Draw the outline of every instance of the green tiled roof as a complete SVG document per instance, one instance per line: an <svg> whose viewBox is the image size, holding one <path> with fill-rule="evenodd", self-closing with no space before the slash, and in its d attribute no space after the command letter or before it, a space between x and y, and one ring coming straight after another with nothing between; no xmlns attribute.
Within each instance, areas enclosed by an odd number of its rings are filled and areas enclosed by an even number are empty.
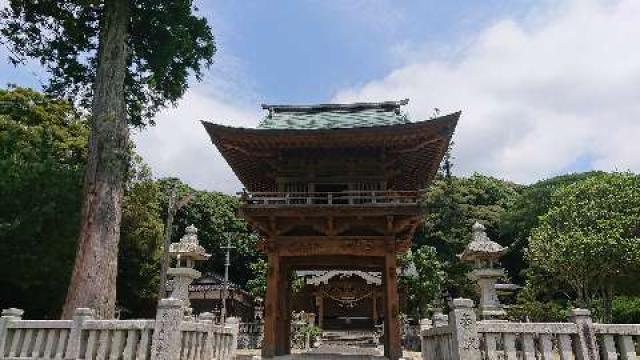
<svg viewBox="0 0 640 360"><path fill-rule="evenodd" d="M405 113L400 110L400 106L406 104L407 100L395 102L367 103L310 105L299 106L291 105L262 105L269 112L258 127L264 129L290 129L303 130L349 128L383 126L409 123L409 121Z"/></svg>

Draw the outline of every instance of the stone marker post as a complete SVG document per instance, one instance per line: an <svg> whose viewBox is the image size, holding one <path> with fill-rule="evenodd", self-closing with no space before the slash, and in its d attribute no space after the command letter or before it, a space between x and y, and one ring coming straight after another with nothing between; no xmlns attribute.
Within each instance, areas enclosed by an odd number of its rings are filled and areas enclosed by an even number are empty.
<svg viewBox="0 0 640 360"><path fill-rule="evenodd" d="M577 334L575 347L577 360L598 360L599 356L596 343L596 334L595 334L591 317L591 312L586 309L572 309L571 314L571 320L576 324L577 330Z"/></svg>
<svg viewBox="0 0 640 360"><path fill-rule="evenodd" d="M421 319L419 322L419 334L418 334L420 341L420 348L422 353L424 354L424 353L427 348L427 338L423 336L422 337L422 332L426 330L431 329L433 323L431 319Z"/></svg>
<svg viewBox="0 0 640 360"><path fill-rule="evenodd" d="M5 346L7 327L8 322L16 320L21 320L24 311L20 309L14 308L9 308L7 309L3 309L1 314L0 321L0 350L0 354L3 354Z"/></svg>
<svg viewBox="0 0 640 360"><path fill-rule="evenodd" d="M239 327L240 323L240 319L236 317L230 317L226 319L225 325L231 328L233 333L231 348L230 359L234 359L238 345Z"/></svg>
<svg viewBox="0 0 640 360"><path fill-rule="evenodd" d="M449 321L449 316L444 314L443 314L441 309L436 309L433 315L432 320L433 327L440 327L448 325Z"/></svg>
<svg viewBox="0 0 640 360"><path fill-rule="evenodd" d="M204 312L199 315L198 320L203 323L207 324L208 333L205 344L204 343L203 359L214 359L214 339L215 337L214 332L214 328L215 324L214 323L215 317L212 313L208 312Z"/></svg>
<svg viewBox="0 0 640 360"><path fill-rule="evenodd" d="M432 328L432 321L433 320L429 319L424 318L426 319L421 319L419 322L419 327L420 331L427 330L431 328Z"/></svg>
<svg viewBox="0 0 640 360"><path fill-rule="evenodd" d="M181 300L169 298L167 299L161 299L158 305L155 324L155 328L152 339L151 354L151 359L158 360L172 360L179 359L181 343L181 334L180 325L184 318L183 304Z"/></svg>
<svg viewBox="0 0 640 360"><path fill-rule="evenodd" d="M449 321L452 331L452 360L481 360L479 342L476 319L476 315L473 301L469 299L457 298L452 301L450 308Z"/></svg>
<svg viewBox="0 0 640 360"><path fill-rule="evenodd" d="M92 309L88 308L77 308L74 312L72 319L72 326L70 330L68 343L65 354L65 359L71 360L72 359L80 359L80 354L82 331L83 325L85 321L94 319L94 314Z"/></svg>

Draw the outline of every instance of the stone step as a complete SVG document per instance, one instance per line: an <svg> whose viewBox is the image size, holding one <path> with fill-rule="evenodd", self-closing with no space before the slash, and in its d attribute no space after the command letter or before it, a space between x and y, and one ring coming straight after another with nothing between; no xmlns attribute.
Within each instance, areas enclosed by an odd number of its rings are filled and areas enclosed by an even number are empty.
<svg viewBox="0 0 640 360"><path fill-rule="evenodd" d="M327 331L322 333L321 343L326 346L348 346L360 348L369 348L376 347L378 344L372 331Z"/></svg>

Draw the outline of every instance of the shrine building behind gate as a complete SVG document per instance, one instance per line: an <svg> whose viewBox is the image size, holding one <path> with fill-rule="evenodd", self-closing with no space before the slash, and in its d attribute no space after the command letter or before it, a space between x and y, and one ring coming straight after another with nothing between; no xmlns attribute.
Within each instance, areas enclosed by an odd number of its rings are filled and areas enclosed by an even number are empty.
<svg viewBox="0 0 640 360"><path fill-rule="evenodd" d="M240 214L262 237L260 248L268 256L267 291L265 302L263 357L269 357L288 354L291 310L290 280L294 271L331 270L379 272L383 284L379 317L384 321L385 355L391 360L401 358L398 293L396 270L396 255L410 248L413 233L423 217L419 198L436 172L449 143L460 114L456 113L418 122L411 122L401 108L408 100L373 103L302 105L262 105L267 113L257 129L236 128L203 122L212 140L245 187Z"/></svg>

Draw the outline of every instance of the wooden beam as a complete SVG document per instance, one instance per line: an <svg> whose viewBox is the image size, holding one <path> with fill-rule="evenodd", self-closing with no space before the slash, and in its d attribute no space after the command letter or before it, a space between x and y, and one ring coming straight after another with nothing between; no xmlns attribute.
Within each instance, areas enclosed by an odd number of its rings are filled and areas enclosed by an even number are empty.
<svg viewBox="0 0 640 360"><path fill-rule="evenodd" d="M333 215L332 217L331 215L327 217L327 226L325 234L331 237L336 235L334 220Z"/></svg>
<svg viewBox="0 0 640 360"><path fill-rule="evenodd" d="M384 264L384 257L380 256L358 256L335 255L331 256L311 256L289 257L283 257L281 261L285 261L292 270L351 270L374 271L381 271Z"/></svg>
<svg viewBox="0 0 640 360"><path fill-rule="evenodd" d="M439 138L421 139L417 144L412 147L408 148L404 148L396 150L392 150L388 153L393 154L402 154L419 151L420 150L424 148L424 147L442 140L442 139L438 137Z"/></svg>
<svg viewBox="0 0 640 360"><path fill-rule="evenodd" d="M294 205L248 205L246 204L241 206L241 213L243 217L251 218L272 216L297 218L301 216L314 217L322 217L332 215L337 218L340 217L356 217L361 218L379 216L395 215L416 216L420 215L422 211L418 204L367 204L367 206L359 206L339 205L325 206L321 205L307 206L302 205L298 206Z"/></svg>
<svg viewBox="0 0 640 360"><path fill-rule="evenodd" d="M348 237L341 239L322 237L306 237L302 239L298 237L293 237L287 238L279 237L270 240L280 255L285 257L294 256L346 255L353 256L384 256L386 251L384 237Z"/></svg>

